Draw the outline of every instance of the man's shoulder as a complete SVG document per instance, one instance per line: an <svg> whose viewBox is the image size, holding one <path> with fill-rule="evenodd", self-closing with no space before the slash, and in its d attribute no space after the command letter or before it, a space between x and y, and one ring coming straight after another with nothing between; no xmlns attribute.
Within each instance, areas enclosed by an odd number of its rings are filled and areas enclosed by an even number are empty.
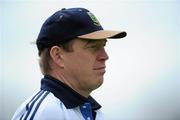
<svg viewBox="0 0 180 120"><path fill-rule="evenodd" d="M35 119L39 120L45 118L52 117L53 117L52 115L56 116L56 118L59 114L61 116L63 115L61 107L62 106L62 102L54 96L51 92L47 91L44 91L42 90L28 98L23 104L19 107L14 115L12 120L21 119L19 118L28 119ZM41 118L42 116L43 118Z"/></svg>
<svg viewBox="0 0 180 120"><path fill-rule="evenodd" d="M50 92L41 104L38 109L35 116L34 115L34 119L40 120L43 119L50 119L48 120L52 119L51 120L53 119L54 120L58 118L63 118L64 115L63 110L63 106L62 102L58 99L51 93Z"/></svg>
<svg viewBox="0 0 180 120"><path fill-rule="evenodd" d="M47 110L45 109L52 110L62 110L59 108L63 108L64 104L56 97L50 92L49 93L46 98L45 98L41 104L40 108L38 109Z"/></svg>

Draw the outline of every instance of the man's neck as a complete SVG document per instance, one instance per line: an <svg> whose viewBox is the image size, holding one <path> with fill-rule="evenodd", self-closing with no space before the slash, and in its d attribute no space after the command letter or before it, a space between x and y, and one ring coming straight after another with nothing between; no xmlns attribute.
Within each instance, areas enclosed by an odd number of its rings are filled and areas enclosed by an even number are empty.
<svg viewBox="0 0 180 120"><path fill-rule="evenodd" d="M49 74L49 75L57 79L58 80L59 80L70 87L75 91L81 95L87 98L88 98L91 92L82 90L79 88L78 89L78 84L73 82L73 81L77 81L69 78L63 77L65 76L56 72L52 72L50 73Z"/></svg>

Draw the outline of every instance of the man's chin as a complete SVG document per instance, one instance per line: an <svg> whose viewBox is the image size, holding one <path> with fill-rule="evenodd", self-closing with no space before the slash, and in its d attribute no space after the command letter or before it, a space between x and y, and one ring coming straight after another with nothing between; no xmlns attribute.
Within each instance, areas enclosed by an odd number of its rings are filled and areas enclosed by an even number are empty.
<svg viewBox="0 0 180 120"><path fill-rule="evenodd" d="M103 78L98 78L97 81L96 85L96 89L100 87L103 83L104 82L104 78L102 77Z"/></svg>

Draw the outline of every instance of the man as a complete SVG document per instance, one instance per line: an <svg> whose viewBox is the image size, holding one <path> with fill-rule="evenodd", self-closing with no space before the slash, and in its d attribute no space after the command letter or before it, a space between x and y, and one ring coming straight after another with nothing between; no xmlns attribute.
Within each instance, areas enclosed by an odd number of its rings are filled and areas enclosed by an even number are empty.
<svg viewBox="0 0 180 120"><path fill-rule="evenodd" d="M44 76L41 81L41 90L35 95L34 95L24 103L21 106L16 112L11 120L102 120L103 116L100 110L101 107L90 95L91 92L101 86L103 82L103 76L105 72L105 61L109 58L104 48L106 44L107 38L122 38L126 36L126 32L116 31L110 31L104 30L96 18L91 12L86 9L82 8L73 8L69 9L63 9L58 11L48 18L42 26L41 30L37 39L36 44L39 52L40 60L40 67L42 72Z"/></svg>

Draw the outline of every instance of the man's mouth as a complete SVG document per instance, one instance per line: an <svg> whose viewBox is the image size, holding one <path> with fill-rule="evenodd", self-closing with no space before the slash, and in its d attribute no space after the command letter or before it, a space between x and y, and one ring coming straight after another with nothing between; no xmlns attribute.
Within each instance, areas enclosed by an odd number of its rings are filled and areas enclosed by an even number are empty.
<svg viewBox="0 0 180 120"><path fill-rule="evenodd" d="M105 70L106 66L100 66L102 67L97 67L92 70Z"/></svg>

